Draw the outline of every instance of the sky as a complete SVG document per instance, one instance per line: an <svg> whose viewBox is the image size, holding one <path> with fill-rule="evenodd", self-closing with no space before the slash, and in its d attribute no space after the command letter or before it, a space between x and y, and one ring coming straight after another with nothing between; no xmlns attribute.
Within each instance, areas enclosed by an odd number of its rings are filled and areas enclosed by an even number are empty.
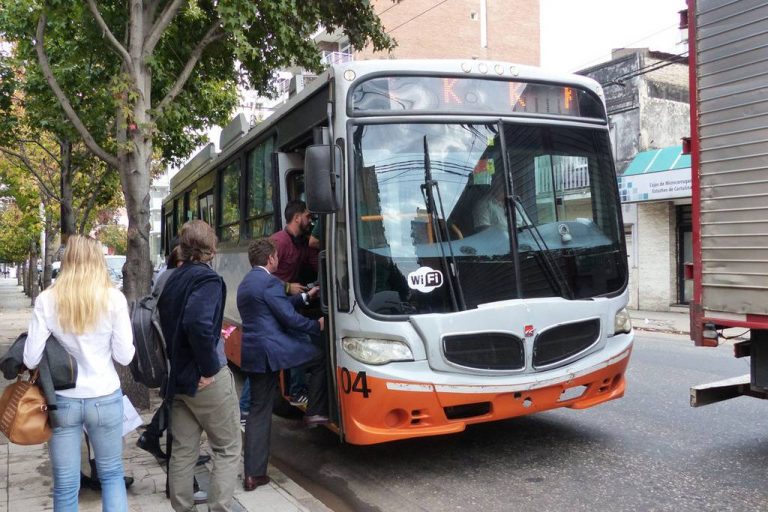
<svg viewBox="0 0 768 512"><path fill-rule="evenodd" d="M612 48L633 47L648 47L653 50L678 54L686 49L679 44L681 36L678 28L679 20L678 11L686 8L685 0L540 0L541 20L541 67L564 72L573 72L609 60Z"/></svg>

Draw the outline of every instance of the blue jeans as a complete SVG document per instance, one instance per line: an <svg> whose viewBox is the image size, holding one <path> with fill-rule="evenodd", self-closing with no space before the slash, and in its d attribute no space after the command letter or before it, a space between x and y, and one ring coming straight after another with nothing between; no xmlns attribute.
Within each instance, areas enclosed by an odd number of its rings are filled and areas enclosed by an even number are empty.
<svg viewBox="0 0 768 512"><path fill-rule="evenodd" d="M241 415L247 415L250 409L251 398L250 383L250 379L246 378L243 385L239 402L239 407Z"/></svg>
<svg viewBox="0 0 768 512"><path fill-rule="evenodd" d="M122 434L123 412L122 391L118 390L111 394L101 397L82 399L67 398L57 394L56 398L58 409L49 413L54 416L59 426L54 428L52 436L48 444L52 468L54 487L53 495L55 512L77 511L80 480L81 446L84 425L88 432L91 445L94 451L98 475L102 486L102 509L106 512L127 512L127 497L125 488L122 456L123 446Z"/></svg>

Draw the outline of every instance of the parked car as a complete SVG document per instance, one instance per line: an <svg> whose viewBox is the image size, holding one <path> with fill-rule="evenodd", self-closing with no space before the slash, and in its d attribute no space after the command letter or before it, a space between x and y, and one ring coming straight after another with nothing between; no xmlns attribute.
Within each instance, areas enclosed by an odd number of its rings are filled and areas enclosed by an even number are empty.
<svg viewBox="0 0 768 512"><path fill-rule="evenodd" d="M51 285L54 283L57 277L60 270L61 262L57 261L52 263L51 268ZM41 269L38 274L38 282L41 292L43 288L43 274Z"/></svg>
<svg viewBox="0 0 768 512"><path fill-rule="evenodd" d="M105 259L110 277L113 283L118 289L122 289L123 274L122 270L126 260L126 255L106 255Z"/></svg>
<svg viewBox="0 0 768 512"><path fill-rule="evenodd" d="M118 272L112 268L108 267L107 268L110 279L115 287L122 290L123 280L122 276L122 272Z"/></svg>

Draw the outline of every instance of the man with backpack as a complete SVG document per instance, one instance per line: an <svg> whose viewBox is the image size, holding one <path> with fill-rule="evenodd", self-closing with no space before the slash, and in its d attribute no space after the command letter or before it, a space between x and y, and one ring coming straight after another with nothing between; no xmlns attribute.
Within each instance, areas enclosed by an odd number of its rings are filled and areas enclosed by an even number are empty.
<svg viewBox="0 0 768 512"><path fill-rule="evenodd" d="M167 347L170 370L165 396L171 402L170 429L172 436L172 447L169 468L169 482L171 505L177 511L194 510L194 503L192 479L198 454L201 434L205 431L213 452L214 464L208 496L209 511L228 510L234 491L241 449L241 437L238 410L238 401L233 377L227 365L220 342L220 336L226 292L222 278L211 269L210 265L216 250L216 237L212 228L202 220L193 220L183 226L179 236L182 264L168 279L158 301L162 331Z"/></svg>
<svg viewBox="0 0 768 512"><path fill-rule="evenodd" d="M183 263L180 257L178 237L174 237L171 243L171 250L166 262L166 267L157 277L150 295L133 304L131 310L131 319L137 353L143 357L137 356L130 366L134 379L152 388L161 388L161 395L164 395L164 389L168 375L168 362L160 324L159 310L157 308L157 301L161 294L165 284L176 268ZM164 453L160 445L160 439L168 427L169 403L164 399L144 431L139 437L136 444L140 448L150 453L158 459L167 462L168 454ZM207 493L199 489L198 482L194 478L194 499L197 504L206 503ZM197 461L197 466L205 464L211 459L210 455L200 454ZM170 446L170 438L166 446Z"/></svg>

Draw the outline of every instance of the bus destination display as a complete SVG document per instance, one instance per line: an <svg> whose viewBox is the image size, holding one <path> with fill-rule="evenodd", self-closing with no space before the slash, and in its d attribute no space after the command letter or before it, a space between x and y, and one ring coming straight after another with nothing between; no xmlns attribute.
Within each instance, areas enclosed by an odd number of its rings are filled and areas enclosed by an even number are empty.
<svg viewBox="0 0 768 512"><path fill-rule="evenodd" d="M352 111L356 114L391 114L396 111L409 112L420 112L482 114L490 113L501 114L532 114L605 119L603 108L598 98L584 90L568 86L517 81L454 77L396 76L375 78L358 84L351 92Z"/></svg>

